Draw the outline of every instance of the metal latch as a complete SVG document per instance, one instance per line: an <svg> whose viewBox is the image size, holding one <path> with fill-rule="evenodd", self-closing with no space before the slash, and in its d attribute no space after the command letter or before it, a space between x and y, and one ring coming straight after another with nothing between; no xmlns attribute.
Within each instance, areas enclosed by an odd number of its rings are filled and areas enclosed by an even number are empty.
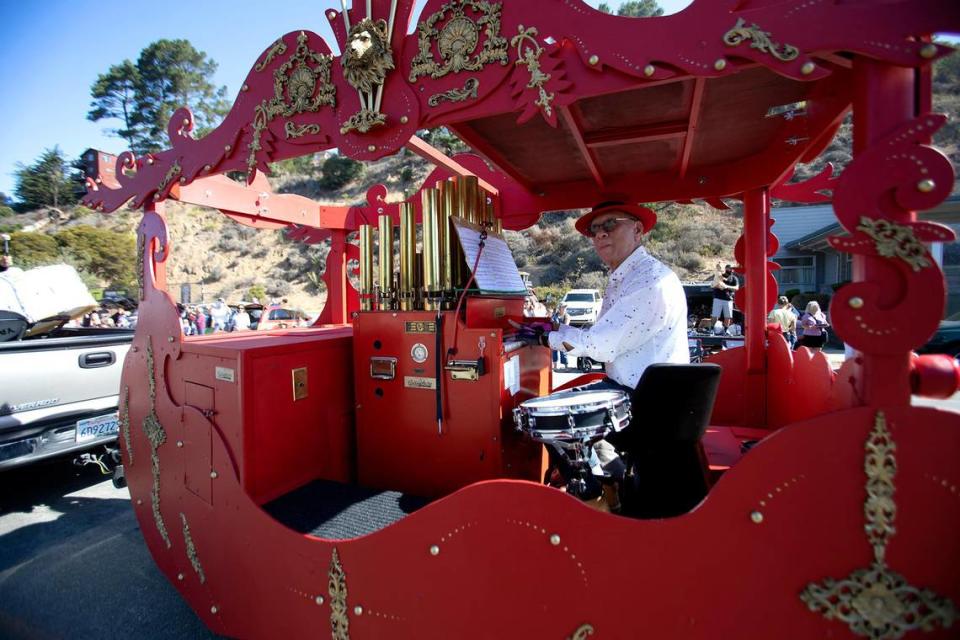
<svg viewBox="0 0 960 640"><path fill-rule="evenodd" d="M393 357L370 357L370 376L375 379L390 380L395 379L396 375L397 358Z"/></svg>
<svg viewBox="0 0 960 640"><path fill-rule="evenodd" d="M474 381L486 373L485 368L485 361L483 357L476 360L452 360L447 362L445 369L450 371L452 380L469 380Z"/></svg>
<svg viewBox="0 0 960 640"><path fill-rule="evenodd" d="M308 397L307 376L307 367L302 368L297 368L292 370L293 396L294 402Z"/></svg>

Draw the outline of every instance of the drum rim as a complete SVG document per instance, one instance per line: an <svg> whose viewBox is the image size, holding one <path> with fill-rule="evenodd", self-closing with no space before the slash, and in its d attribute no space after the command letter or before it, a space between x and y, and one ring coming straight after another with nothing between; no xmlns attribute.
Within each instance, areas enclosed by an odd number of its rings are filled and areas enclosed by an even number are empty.
<svg viewBox="0 0 960 640"><path fill-rule="evenodd" d="M517 407L524 413L528 415L547 417L560 416L571 414L578 415L589 413L600 410L614 409L624 404L630 404L629 395L623 390L603 389L601 390L571 391L562 391L551 395L528 399ZM559 404L555 406L539 406L533 403L538 403L542 405L544 400L551 399L556 400L563 393L563 399L574 398L579 395L607 394L611 397L601 400L585 401L574 404Z"/></svg>

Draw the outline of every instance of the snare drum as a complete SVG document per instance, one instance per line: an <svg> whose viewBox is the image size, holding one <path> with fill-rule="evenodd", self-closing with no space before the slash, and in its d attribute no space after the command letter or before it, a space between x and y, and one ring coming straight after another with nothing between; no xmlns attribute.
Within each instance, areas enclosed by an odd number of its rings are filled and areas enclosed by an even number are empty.
<svg viewBox="0 0 960 640"><path fill-rule="evenodd" d="M622 390L582 390L558 392L548 396L527 400L513 410L516 429L536 441L546 443L579 443L598 440L612 430L619 431L629 423L631 416L629 395Z"/></svg>

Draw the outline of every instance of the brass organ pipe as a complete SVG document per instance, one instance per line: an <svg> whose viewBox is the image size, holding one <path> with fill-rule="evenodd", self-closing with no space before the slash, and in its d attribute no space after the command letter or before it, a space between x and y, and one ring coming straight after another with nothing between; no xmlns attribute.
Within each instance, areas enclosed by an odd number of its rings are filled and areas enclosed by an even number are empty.
<svg viewBox="0 0 960 640"><path fill-rule="evenodd" d="M454 275L455 271L454 262L454 247L457 242L456 234L449 219L456 214L457 199L456 194L456 183L449 180L438 181L440 204L439 226L442 235L441 239L442 253L441 267L442 271L441 283L443 291L452 291L454 287Z"/></svg>
<svg viewBox="0 0 960 640"><path fill-rule="evenodd" d="M459 237L451 220L448 227L449 231L448 235L450 240L451 285L453 289L462 287L467 280L464 254L459 241ZM463 218L463 214L460 204L460 198L459 194L460 184L456 176L451 176L448 180L450 215Z"/></svg>
<svg viewBox="0 0 960 640"><path fill-rule="evenodd" d="M413 310L414 306L416 279L416 233L415 210L413 204L404 202L400 206L400 274L399 309L404 310Z"/></svg>
<svg viewBox="0 0 960 640"><path fill-rule="evenodd" d="M479 216L480 214L478 206L478 177L471 175L460 177L457 182L458 186L458 198L460 205L460 213L461 217L474 224L478 224L480 221Z"/></svg>
<svg viewBox="0 0 960 640"><path fill-rule="evenodd" d="M379 230L379 282L380 286L379 305L380 310L392 310L392 297L394 293L392 289L393 255L393 228L392 217L388 214L378 216Z"/></svg>
<svg viewBox="0 0 960 640"><path fill-rule="evenodd" d="M435 309L434 303L441 290L440 236L439 231L439 191L434 188L427 188L422 190L423 247L425 309Z"/></svg>
<svg viewBox="0 0 960 640"><path fill-rule="evenodd" d="M371 311L373 308L373 298L374 294L373 279L373 229L372 225L360 225L359 229L360 245L360 299L362 311Z"/></svg>

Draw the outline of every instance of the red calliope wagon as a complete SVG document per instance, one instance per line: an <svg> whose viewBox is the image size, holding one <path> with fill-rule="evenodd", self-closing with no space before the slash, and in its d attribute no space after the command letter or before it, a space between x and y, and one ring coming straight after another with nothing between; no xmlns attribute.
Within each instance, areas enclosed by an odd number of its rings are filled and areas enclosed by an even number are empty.
<svg viewBox="0 0 960 640"><path fill-rule="evenodd" d="M960 3L951 1L699 0L675 15L637 20L602 14L579 0L430 0L413 26L413 0L357 0L349 11L325 11L341 53L308 30L286 33L258 55L232 109L220 127L196 140L190 111L181 108L169 122L170 149L145 157L123 153L112 177L89 182L85 204L110 212L125 204L145 209L138 233L142 276L140 321L122 381L122 448L130 494L146 542L158 566L213 632L242 638L640 638L956 638L960 597L960 416L911 404L911 395L948 396L959 386L954 360L913 354L935 330L944 310L945 278L925 243L953 240L951 229L915 217L947 198L955 180L950 161L929 142L946 117L931 112L931 63L951 52L929 34L960 29ZM517 340L509 321L522 317L523 290L501 232L534 225L544 211L590 207L614 194L632 203L742 200L745 226L735 255L748 284L736 294L748 327L744 345L685 368L671 381L637 385L629 413L623 405L529 404L551 392L550 350ZM164 203L170 199L214 207L242 225L286 231L302 243L330 242L324 311L311 327L183 338L164 265L175 245L165 224ZM764 325L777 296L770 199L832 203L843 232L829 242L853 256L855 281L835 292L831 325L856 354L834 373L822 353L790 349ZM366 207L323 206L299 196L270 193L267 163L331 148L365 162L410 149L436 164L422 189L406 202L388 202L382 185L369 190ZM583 449L612 425L631 434L623 453L632 463L619 514L596 509L576 495ZM855 159L841 175L790 183L794 165L814 159L852 111ZM444 126L476 152L447 157L417 137L417 130ZM547 467L559 458L572 474L560 488ZM246 185L224 176L245 172Z"/></svg>

